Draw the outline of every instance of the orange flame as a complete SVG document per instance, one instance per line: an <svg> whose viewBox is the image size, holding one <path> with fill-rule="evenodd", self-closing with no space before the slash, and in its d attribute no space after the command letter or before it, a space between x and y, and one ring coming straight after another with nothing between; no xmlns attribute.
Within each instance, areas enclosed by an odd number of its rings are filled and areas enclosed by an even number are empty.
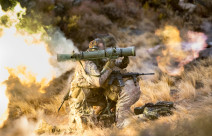
<svg viewBox="0 0 212 136"><path fill-rule="evenodd" d="M49 64L50 55L47 51L47 44L41 40L42 38L42 32L35 34L30 34L21 32L17 30L16 26L20 21L20 19L25 12L25 9L21 8L20 4L17 4L13 11L4 12L0 7L0 20L4 16L9 17L9 25L5 26L0 23L0 92L0 101L1 105L0 114L0 128L2 124L7 118L7 107L9 101L5 94L7 87L2 83L7 80L10 74L14 75L19 78L22 84L26 85L32 83L38 83L41 85L40 92L45 94L43 88L48 85L49 81L54 78L53 67Z"/></svg>
<svg viewBox="0 0 212 136"><path fill-rule="evenodd" d="M158 67L164 72L174 76L176 75L180 75L184 70L184 65L190 62L194 59L198 57L199 57L199 52L205 48L206 46L206 41L207 37L202 33L195 32L189 31L187 33L187 42L182 42L182 39L181 39L179 30L175 27L171 26L166 26L164 30L158 30L156 31L156 35L163 37L164 42L165 46L165 50L162 51L162 56L157 56Z"/></svg>
<svg viewBox="0 0 212 136"><path fill-rule="evenodd" d="M5 93L6 91L6 86L5 85L1 85L0 83L0 104L1 102L0 111L0 129L3 125L4 121L8 118L8 113L7 106L9 102L9 101Z"/></svg>

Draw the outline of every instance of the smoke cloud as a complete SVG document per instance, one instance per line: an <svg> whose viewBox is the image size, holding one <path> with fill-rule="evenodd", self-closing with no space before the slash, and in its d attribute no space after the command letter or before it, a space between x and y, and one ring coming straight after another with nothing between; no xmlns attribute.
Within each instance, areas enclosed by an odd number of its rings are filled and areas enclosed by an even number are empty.
<svg viewBox="0 0 212 136"><path fill-rule="evenodd" d="M8 110L8 118L5 122L1 120L3 124L0 130L0 135L10 136L15 135L88 135L171 135L210 135L211 125L211 111L210 107L211 103L211 80L212 62L210 57L203 60L196 60L186 64L181 74L177 76L170 76L160 69L156 57L161 56L167 58L162 52L166 48L164 40L168 37L162 38L154 33L158 30L162 30L166 26L172 26L181 32L179 36L185 41L190 37L185 38L181 33L189 31L210 33L208 29L211 25L211 2L208 0L203 1L206 5L198 3L192 14L187 14L187 11L178 5L178 1L168 1L164 3L160 1L148 1L138 0L126 1L114 0L94 1L40 0L11 0L7 1L0 1L1 6L4 11L0 10L0 48L3 47L8 50L0 50L0 55L6 55L0 58L0 74L0 101ZM117 43L119 47L136 46L137 57L130 59L130 64L127 69L129 72L155 72L155 76L143 76L139 82L142 94L139 100L132 108L143 105L148 102L167 101L174 101L176 108L173 116L162 117L154 121L146 121L142 120L142 114L135 118L138 120L125 129L119 130L112 126L111 128L101 128L97 127L89 128L84 128L78 131L70 130L69 124L69 103L65 103L60 112L56 113L64 95L68 90L75 63L71 61L60 63L56 62L56 53L70 53L88 49L88 43L100 34L109 34L116 36ZM16 13L12 16L1 14L6 11L13 12L18 1L22 7L25 7L24 14ZM3 45L1 41L9 27L13 27L10 32L15 32L17 31L19 38L9 35ZM5 61L10 67L6 69L2 67ZM181 46L190 42L180 42ZM27 63L32 64L32 68L27 67ZM195 43L197 38L191 38L190 39ZM42 76L49 79L50 80L43 80ZM40 81L36 76L40 74ZM39 43L40 48L36 51ZM14 68L10 66L17 64ZM180 63L173 63L174 66ZM6 56L11 53L11 57ZM18 61L20 56L22 61ZM22 62L23 66L19 66Z"/></svg>

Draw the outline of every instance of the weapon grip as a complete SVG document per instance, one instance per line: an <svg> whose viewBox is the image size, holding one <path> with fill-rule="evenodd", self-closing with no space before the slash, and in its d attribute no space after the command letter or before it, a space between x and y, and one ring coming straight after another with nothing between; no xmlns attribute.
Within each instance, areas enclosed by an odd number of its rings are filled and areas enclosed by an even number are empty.
<svg viewBox="0 0 212 136"><path fill-rule="evenodd" d="M132 75L133 79L134 85L137 86L136 84L137 80L137 76L136 75Z"/></svg>
<svg viewBox="0 0 212 136"><path fill-rule="evenodd" d="M114 81L115 77L114 75L111 75L110 79L108 84L111 85L112 85L113 81Z"/></svg>
<svg viewBox="0 0 212 136"><path fill-rule="evenodd" d="M121 75L117 75L117 79L119 83L119 86L122 87L125 85L123 79Z"/></svg>

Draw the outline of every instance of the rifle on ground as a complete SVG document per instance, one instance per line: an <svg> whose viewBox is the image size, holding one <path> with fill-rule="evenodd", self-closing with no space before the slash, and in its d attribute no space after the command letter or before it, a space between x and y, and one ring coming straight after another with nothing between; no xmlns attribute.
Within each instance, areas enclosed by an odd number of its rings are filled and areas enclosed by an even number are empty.
<svg viewBox="0 0 212 136"><path fill-rule="evenodd" d="M107 84L112 85L115 79L116 80L117 80L119 84L120 87L123 87L125 85L123 79L124 78L132 78L135 85L136 87L137 78L138 76L143 75L154 75L154 73L136 73L132 72L122 73L119 71L113 71L110 76L109 79L109 83Z"/></svg>

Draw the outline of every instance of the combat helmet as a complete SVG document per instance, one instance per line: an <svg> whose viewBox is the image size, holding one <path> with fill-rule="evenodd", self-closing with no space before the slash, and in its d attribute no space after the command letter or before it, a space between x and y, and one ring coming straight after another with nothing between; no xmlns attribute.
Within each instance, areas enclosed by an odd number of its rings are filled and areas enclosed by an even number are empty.
<svg viewBox="0 0 212 136"><path fill-rule="evenodd" d="M99 48L98 49L98 44L103 43L104 48L111 47L116 47L116 41L114 37L110 35L105 35L107 36L101 36L101 38L97 38L95 39L89 43L89 50L92 50L90 51L94 50L98 50Z"/></svg>
<svg viewBox="0 0 212 136"><path fill-rule="evenodd" d="M89 43L89 50L98 50L98 45L99 43L103 43L103 41L99 38L97 38L93 40Z"/></svg>

